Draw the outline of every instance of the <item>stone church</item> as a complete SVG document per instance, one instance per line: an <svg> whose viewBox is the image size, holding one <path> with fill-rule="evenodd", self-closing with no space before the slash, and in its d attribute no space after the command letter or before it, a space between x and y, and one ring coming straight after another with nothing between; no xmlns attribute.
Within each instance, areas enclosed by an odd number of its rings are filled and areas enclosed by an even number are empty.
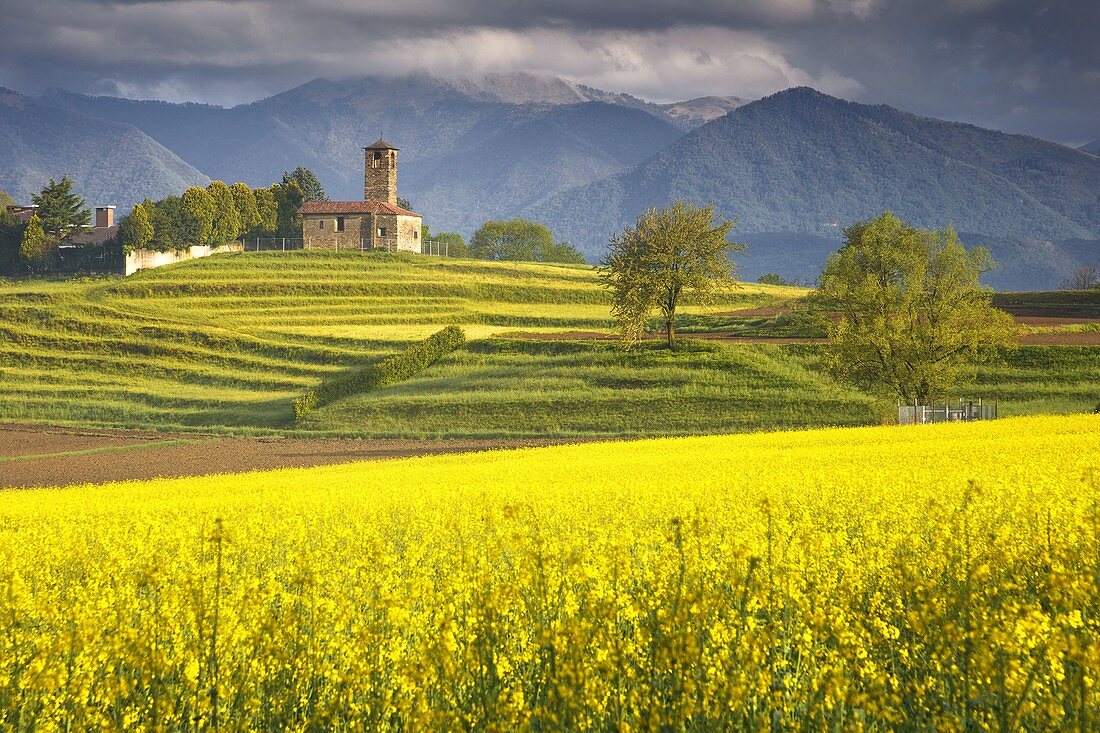
<svg viewBox="0 0 1100 733"><path fill-rule="evenodd" d="M306 202L299 208L303 229L303 247L307 249L333 249L337 248L380 249L421 253L421 234L422 216L397 205L397 165L398 149L380 138L376 143L365 148L364 179L364 201L340 201Z"/></svg>

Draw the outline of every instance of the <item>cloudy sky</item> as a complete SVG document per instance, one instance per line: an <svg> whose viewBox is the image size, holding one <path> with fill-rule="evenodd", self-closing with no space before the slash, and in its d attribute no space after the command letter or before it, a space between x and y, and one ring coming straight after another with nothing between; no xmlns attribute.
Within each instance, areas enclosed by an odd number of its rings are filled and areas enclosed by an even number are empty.
<svg viewBox="0 0 1100 733"><path fill-rule="evenodd" d="M82 92L225 104L252 101L315 78L425 71L439 75L475 76L487 72L519 70L563 76L611 91L624 91L659 102L712 94L758 97L794 85L806 85L853 100L894 105L915 112L1076 144L1100 138L1100 0L557 0L1 0L0 17L0 84L33 94L54 85Z"/></svg>

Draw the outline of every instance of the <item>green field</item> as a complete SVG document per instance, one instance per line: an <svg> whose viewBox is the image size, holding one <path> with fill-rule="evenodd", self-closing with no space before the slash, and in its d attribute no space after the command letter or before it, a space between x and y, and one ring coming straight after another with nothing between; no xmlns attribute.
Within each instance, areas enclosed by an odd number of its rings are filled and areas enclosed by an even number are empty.
<svg viewBox="0 0 1100 733"><path fill-rule="evenodd" d="M890 413L891 403L835 383L819 371L818 347L810 345L731 344L687 340L682 351L670 354L655 342L626 353L609 341L536 341L533 335L583 330L612 333L606 300L591 268L452 260L385 254L298 252L230 254L152 270L129 278L0 284L0 420L84 425L237 432L301 432L388 437L659 435L878 423ZM995 366L982 369L969 393L1000 400L1006 414L1092 410L1100 396L1100 351L1090 347L1024 347ZM450 323L463 326L471 342L414 379L321 408L295 427L291 400L326 377L390 354ZM712 309L686 308L684 329L781 336L798 332L788 318L734 318L730 310L773 305L800 297L800 289L747 284Z"/></svg>

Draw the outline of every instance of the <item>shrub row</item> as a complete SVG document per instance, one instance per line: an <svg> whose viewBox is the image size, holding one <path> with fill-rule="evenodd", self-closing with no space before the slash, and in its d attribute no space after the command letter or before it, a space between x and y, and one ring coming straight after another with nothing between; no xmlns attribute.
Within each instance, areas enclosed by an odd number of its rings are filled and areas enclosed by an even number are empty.
<svg viewBox="0 0 1100 733"><path fill-rule="evenodd" d="M465 342L465 333L457 326L449 326L413 345L403 352L386 358L377 363L347 372L324 382L315 389L294 400L295 419L300 420L312 410L353 394L370 391L408 379L428 367L441 357L461 347Z"/></svg>

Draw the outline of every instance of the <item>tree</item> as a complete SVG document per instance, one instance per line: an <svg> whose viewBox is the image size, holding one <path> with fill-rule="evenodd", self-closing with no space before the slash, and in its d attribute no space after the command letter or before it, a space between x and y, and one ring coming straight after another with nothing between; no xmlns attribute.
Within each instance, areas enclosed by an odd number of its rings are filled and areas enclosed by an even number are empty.
<svg viewBox="0 0 1100 733"><path fill-rule="evenodd" d="M474 233L469 245L469 254L478 259L509 261L562 262L584 264L584 258L568 243L555 244L550 229L539 223L522 219L503 221L487 221Z"/></svg>
<svg viewBox="0 0 1100 733"><path fill-rule="evenodd" d="M845 242L840 251L830 256L822 271L819 288L810 300L819 314L833 312L833 317L823 318L831 340L826 349L825 365L836 377L862 386L887 388L903 401L924 404L947 395L955 385L964 366L992 355L999 348L1013 344L1016 335L1011 317L992 306L992 290L979 285L979 277L995 265L984 247L966 251L952 228L935 231L912 228L888 212L870 222L858 222L844 230Z"/></svg>
<svg viewBox="0 0 1100 733"><path fill-rule="evenodd" d="M169 196L154 203L147 198L142 205L149 217L154 233L146 248L162 251L185 249L196 242L198 224L194 217L187 213L181 196Z"/></svg>
<svg viewBox="0 0 1100 733"><path fill-rule="evenodd" d="M757 282L761 284L765 284L783 286L789 286L794 285L794 283L775 273L765 273L757 278Z"/></svg>
<svg viewBox="0 0 1100 733"><path fill-rule="evenodd" d="M257 203L256 197L248 186L242 182L238 182L229 187L232 195L239 222L239 228L236 236L243 237L257 230L262 222Z"/></svg>
<svg viewBox="0 0 1100 733"><path fill-rule="evenodd" d="M38 206L36 213L41 221L41 225L45 232L55 237L61 237L72 228L90 225L91 211L87 206L84 198L72 192L73 182L66 174L59 182L51 179L39 194L31 194L32 202Z"/></svg>
<svg viewBox="0 0 1100 733"><path fill-rule="evenodd" d="M599 271L600 278L612 297L612 316L619 325L624 343L629 345L640 339L652 311L658 308L665 323L668 348L676 349L675 318L680 299L688 292L696 302L706 304L736 284L736 267L729 257L731 253L743 251L748 245L728 242L728 235L736 225L736 221L715 221L714 206L701 207L679 200L664 209L652 208L640 216L633 227L628 227L611 239L608 254Z"/></svg>
<svg viewBox="0 0 1100 733"><path fill-rule="evenodd" d="M291 173L284 173L282 180L283 185L293 182L297 184L302 193L303 201L326 201L328 200L323 187L316 176L310 169L299 166Z"/></svg>
<svg viewBox="0 0 1100 733"><path fill-rule="evenodd" d="M40 218L35 214L28 220L24 229L20 250L20 259L33 269L39 268L47 261L50 251L51 240L44 229Z"/></svg>
<svg viewBox="0 0 1100 733"><path fill-rule="evenodd" d="M17 203L13 197L4 190L0 190L0 211L6 212L9 206L13 206Z"/></svg>
<svg viewBox="0 0 1100 733"><path fill-rule="evenodd" d="M187 189L181 197L183 210L185 217L182 234L186 246L193 245L207 245L215 243L213 238L214 232L215 208L214 201L206 189L198 186L192 186Z"/></svg>
<svg viewBox="0 0 1100 733"><path fill-rule="evenodd" d="M563 241L552 244L546 251L544 256L538 261L582 265L588 263L583 255L570 244Z"/></svg>
<svg viewBox="0 0 1100 733"><path fill-rule="evenodd" d="M427 224L421 226L421 238L423 242L432 241L439 249L438 253L452 258L464 258L468 256L467 243L460 234L452 232L440 232L432 234Z"/></svg>
<svg viewBox="0 0 1100 733"><path fill-rule="evenodd" d="M398 196L396 203L398 207L403 208L407 210L412 211L412 205L410 201L402 197Z"/></svg>
<svg viewBox="0 0 1100 733"><path fill-rule="evenodd" d="M24 227L6 208L0 208L0 272L13 272L19 260L19 253L22 242Z"/></svg>
<svg viewBox="0 0 1100 733"><path fill-rule="evenodd" d="M218 245L234 240L239 236L240 222L237 212L235 199L229 187L223 181L215 180L208 185L207 190L213 205L213 215L211 231L211 244Z"/></svg>
<svg viewBox="0 0 1100 733"><path fill-rule="evenodd" d="M275 197L270 189L258 188L253 191L258 215L258 222L254 229L257 233L274 234L278 228L278 204Z"/></svg>
<svg viewBox="0 0 1100 733"><path fill-rule="evenodd" d="M272 186L272 194L277 206L277 218L276 235L286 237L301 236L301 219L297 212L305 200L303 191L296 181L291 180L282 184L276 184Z"/></svg>
<svg viewBox="0 0 1100 733"><path fill-rule="evenodd" d="M1100 277L1098 277L1098 270L1097 265L1093 264L1079 266L1073 270L1070 276L1063 281L1062 285L1062 289L1067 290L1088 290L1100 287Z"/></svg>
<svg viewBox="0 0 1100 733"><path fill-rule="evenodd" d="M136 249L142 249L151 241L154 235L154 229L145 206L141 204L136 204L131 211L120 223L118 233L118 239L123 248L124 252L128 254Z"/></svg>

